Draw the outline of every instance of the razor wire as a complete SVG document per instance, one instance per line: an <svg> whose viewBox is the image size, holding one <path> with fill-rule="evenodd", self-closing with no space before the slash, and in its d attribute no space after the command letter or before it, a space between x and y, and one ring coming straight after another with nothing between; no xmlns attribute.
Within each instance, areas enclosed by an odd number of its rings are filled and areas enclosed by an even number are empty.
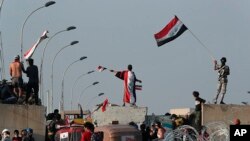
<svg viewBox="0 0 250 141"><path fill-rule="evenodd" d="M206 131L209 135L209 141L229 141L229 127L225 122L219 121L215 121L217 122L210 122L205 125L206 129Z"/></svg>
<svg viewBox="0 0 250 141"><path fill-rule="evenodd" d="M216 122L211 122L203 126L202 127L200 134L199 133L194 127L187 125L185 125L181 126L174 130L165 133L165 136L164 141L229 141L229 126L223 122L218 121Z"/></svg>

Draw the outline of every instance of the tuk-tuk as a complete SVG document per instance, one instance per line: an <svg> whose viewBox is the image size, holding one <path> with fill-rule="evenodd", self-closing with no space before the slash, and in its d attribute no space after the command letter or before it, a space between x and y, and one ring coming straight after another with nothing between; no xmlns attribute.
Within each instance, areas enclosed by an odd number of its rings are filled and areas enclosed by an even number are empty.
<svg viewBox="0 0 250 141"><path fill-rule="evenodd" d="M112 125L108 125L100 126L95 128L95 133L99 133L103 135L103 141L140 141L142 140L142 136L140 131L134 127L129 125L125 125L113 124Z"/></svg>

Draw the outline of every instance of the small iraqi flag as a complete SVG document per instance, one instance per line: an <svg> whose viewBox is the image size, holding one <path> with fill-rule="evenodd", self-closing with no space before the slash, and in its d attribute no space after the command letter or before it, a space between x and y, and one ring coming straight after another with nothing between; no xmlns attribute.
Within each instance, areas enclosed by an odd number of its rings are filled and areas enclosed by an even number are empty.
<svg viewBox="0 0 250 141"><path fill-rule="evenodd" d="M135 89L138 90L142 90L142 85L135 85Z"/></svg>
<svg viewBox="0 0 250 141"><path fill-rule="evenodd" d="M108 99L104 99L106 100L103 102L102 108L102 112L106 111L106 108L109 102L108 103Z"/></svg>
<svg viewBox="0 0 250 141"><path fill-rule="evenodd" d="M107 69L108 68L106 68L102 66L98 66L97 69L100 73L101 72Z"/></svg>
<svg viewBox="0 0 250 141"><path fill-rule="evenodd" d="M188 29L178 18L176 15L161 31L155 34L154 35L155 38L158 46L159 47L177 38L178 37L184 32Z"/></svg>

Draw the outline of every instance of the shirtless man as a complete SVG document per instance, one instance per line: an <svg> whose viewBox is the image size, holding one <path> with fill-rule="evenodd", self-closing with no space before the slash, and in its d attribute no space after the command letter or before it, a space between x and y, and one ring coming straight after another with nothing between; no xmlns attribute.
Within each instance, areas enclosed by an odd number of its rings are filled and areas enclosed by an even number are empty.
<svg viewBox="0 0 250 141"><path fill-rule="evenodd" d="M9 70L10 70L10 74L12 82L12 84L14 88L14 93L20 98L22 95L22 87L23 83L22 74L22 70L23 66L20 61L20 57L21 56L17 55L14 60L10 65Z"/></svg>

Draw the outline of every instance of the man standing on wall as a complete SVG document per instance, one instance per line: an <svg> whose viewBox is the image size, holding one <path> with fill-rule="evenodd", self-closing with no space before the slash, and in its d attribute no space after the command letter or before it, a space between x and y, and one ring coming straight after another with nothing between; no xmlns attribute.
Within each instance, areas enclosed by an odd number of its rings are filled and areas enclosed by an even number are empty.
<svg viewBox="0 0 250 141"><path fill-rule="evenodd" d="M33 90L34 93L35 101L35 103L37 106L39 102L38 101L38 97L39 85L38 68L35 64L34 66L34 60L32 58L28 58L30 59L27 59L28 66L26 70L24 70L24 73L26 73L28 78L29 78L27 86L26 99L26 103L28 103L28 99L33 96L31 94Z"/></svg>
<svg viewBox="0 0 250 141"><path fill-rule="evenodd" d="M132 70L132 66L130 63L127 68L127 70L122 71L118 71L110 70L110 71L115 73L115 76L123 80L124 82L124 91L123 102L123 106L125 106L125 103L130 103L130 106L136 106L136 87L135 83L137 82L141 83L142 81L136 78L135 74Z"/></svg>
<svg viewBox="0 0 250 141"><path fill-rule="evenodd" d="M22 72L23 66L21 62L20 61L20 56L18 55L16 56L15 56L14 60L10 65L9 70L12 82L12 84L14 88L14 92L19 99L20 100L22 96L22 89L23 83Z"/></svg>
<svg viewBox="0 0 250 141"><path fill-rule="evenodd" d="M220 104L225 104L223 100L224 100L224 97L226 93L227 85L228 81L227 76L230 75L230 71L229 66L226 65L226 61L227 61L225 57L222 57L220 61L221 61L221 62L220 66L215 59L214 64L214 70L217 70L218 72L218 76L219 74L218 80L217 93L215 98L214 99L214 104L217 104L217 100L221 92L221 94L222 94L220 102Z"/></svg>

